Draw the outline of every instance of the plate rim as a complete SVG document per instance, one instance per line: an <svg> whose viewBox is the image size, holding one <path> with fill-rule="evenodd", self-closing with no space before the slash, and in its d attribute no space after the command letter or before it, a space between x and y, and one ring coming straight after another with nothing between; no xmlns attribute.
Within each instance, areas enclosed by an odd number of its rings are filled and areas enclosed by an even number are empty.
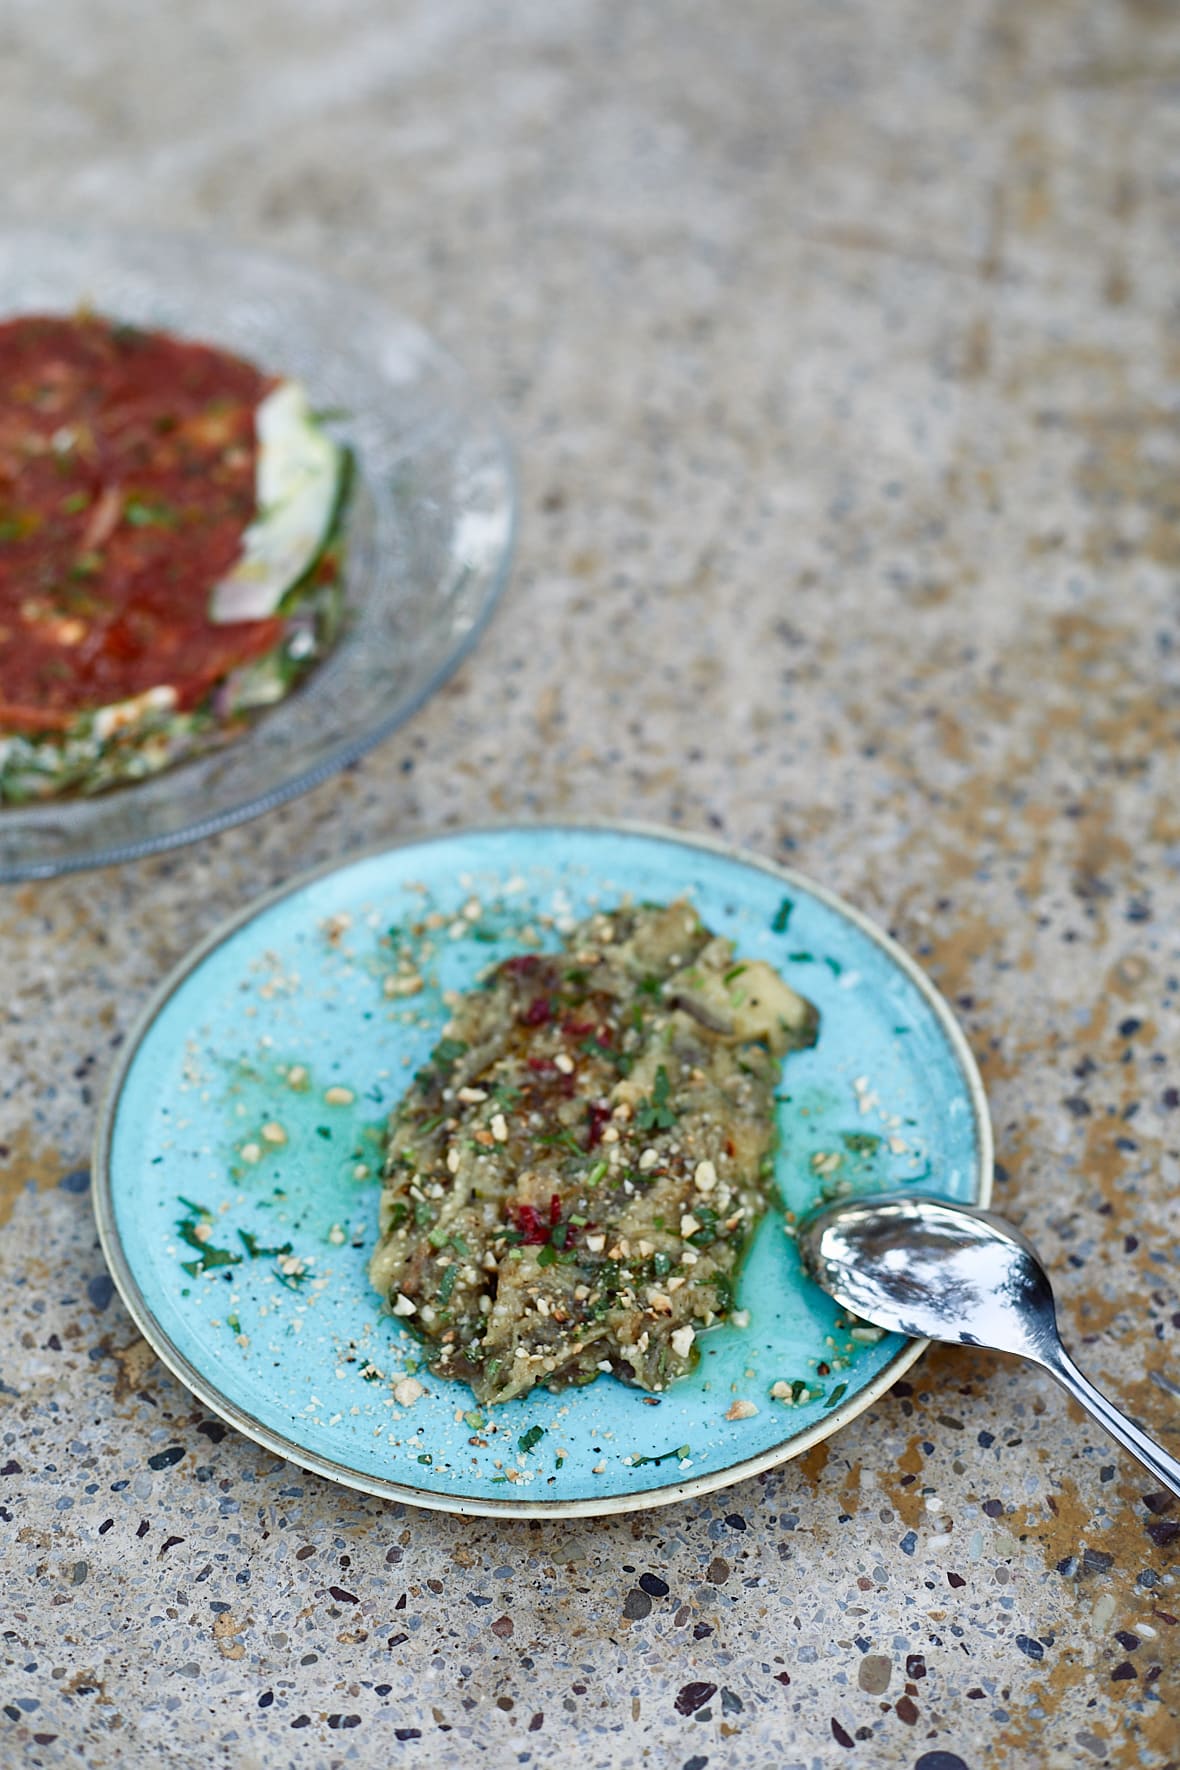
<svg viewBox="0 0 1180 1770"><path fill-rule="evenodd" d="M553 833L637 836L711 854L764 873L817 899L871 939L917 988L938 1021L956 1059L972 1110L977 1147L975 1208L989 1207L994 1175L994 1135L983 1081L967 1038L945 998L905 948L863 912L805 874L730 842L638 820L588 819L508 819L381 842L307 870L251 900L216 925L161 979L136 1017L104 1087L93 1138L91 1195L100 1245L109 1270L132 1321L166 1368L214 1415L257 1444L312 1474L375 1497L453 1515L527 1519L609 1516L675 1504L736 1485L802 1455L843 1428L890 1389L931 1344L919 1339L905 1345L864 1387L804 1431L745 1460L660 1488L574 1500L529 1500L451 1496L364 1473L310 1451L258 1421L223 1393L180 1351L147 1305L122 1246L111 1193L110 1149L122 1090L145 1037L174 994L218 947L274 905L345 869L391 854L473 836Z"/></svg>
<svg viewBox="0 0 1180 1770"><path fill-rule="evenodd" d="M239 804L185 824L183 829L143 839L100 844L83 856L0 866L0 884L38 882L167 853L248 822L320 786L367 754L415 715L459 669L480 641L508 586L518 546L521 515L521 479L516 454L497 408L456 357L414 318L387 302L377 290L326 270L300 256L201 228L104 227L98 224L9 220L0 225L0 248L39 239L110 244L125 241L151 247L178 244L230 257L245 258L303 276L381 309L471 394L490 437L494 440L504 475L508 520L502 548L473 621L403 706L324 760L260 794L247 792ZM42 804L12 807L26 816L44 810L46 823L64 801L51 799ZM109 796L121 796L157 777L147 776L144 783L127 782ZM183 763L166 773L183 772Z"/></svg>

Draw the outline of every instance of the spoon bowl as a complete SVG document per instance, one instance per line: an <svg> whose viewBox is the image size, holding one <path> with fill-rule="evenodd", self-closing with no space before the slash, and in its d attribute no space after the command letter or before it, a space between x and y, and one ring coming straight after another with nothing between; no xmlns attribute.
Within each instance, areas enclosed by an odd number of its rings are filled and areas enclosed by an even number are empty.
<svg viewBox="0 0 1180 1770"><path fill-rule="evenodd" d="M1180 1496L1180 1464L1120 1412L1078 1369L1061 1345L1051 1283L1032 1245L1018 1230L993 1213L914 1195L881 1195L829 1206L806 1218L797 1229L798 1252L804 1270L845 1309L878 1327L913 1337L990 1348L1026 1358L1044 1367L1170 1490Z"/></svg>

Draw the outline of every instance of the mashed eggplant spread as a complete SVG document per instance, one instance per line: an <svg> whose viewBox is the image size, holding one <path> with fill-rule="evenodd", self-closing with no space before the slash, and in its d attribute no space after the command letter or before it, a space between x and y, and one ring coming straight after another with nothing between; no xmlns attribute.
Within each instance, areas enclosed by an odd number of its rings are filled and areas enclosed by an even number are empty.
<svg viewBox="0 0 1180 1770"><path fill-rule="evenodd" d="M686 902L595 914L555 954L523 954L500 963L458 1006L443 1038L392 1116L372 1283L426 1348L435 1374L465 1381L484 1405L506 1401L540 1384L552 1389L591 1382L601 1370L656 1393L692 1366L696 1333L724 1319L732 1306L739 1262L772 1189L775 1091L784 1054L815 1042L818 1016L765 962L736 962L730 940L713 936Z"/></svg>

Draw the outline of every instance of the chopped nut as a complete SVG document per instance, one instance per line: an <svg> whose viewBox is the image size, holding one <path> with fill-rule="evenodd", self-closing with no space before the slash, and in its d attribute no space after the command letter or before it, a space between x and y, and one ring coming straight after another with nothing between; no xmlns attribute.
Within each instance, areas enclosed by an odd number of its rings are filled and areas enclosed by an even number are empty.
<svg viewBox="0 0 1180 1770"><path fill-rule="evenodd" d="M575 1064L567 1053L559 1052L554 1058L555 1067L563 1074L569 1075L574 1072Z"/></svg>
<svg viewBox="0 0 1180 1770"><path fill-rule="evenodd" d="M286 1081L288 1086L295 1091L301 1091L307 1088L310 1079L308 1069L302 1065L293 1065L287 1070Z"/></svg>
<svg viewBox="0 0 1180 1770"><path fill-rule="evenodd" d="M261 1135L264 1140L275 1145L285 1145L288 1140L287 1134L282 1125L275 1121L269 1121L261 1126Z"/></svg>
<svg viewBox="0 0 1180 1770"><path fill-rule="evenodd" d="M680 1225L680 1235L684 1240L699 1232L701 1226L695 1217L687 1213L681 1216Z"/></svg>
<svg viewBox="0 0 1180 1770"><path fill-rule="evenodd" d="M677 1356L683 1359L687 1359L696 1336L695 1331L691 1325L685 1325L673 1331L670 1337L670 1343Z"/></svg>
<svg viewBox="0 0 1180 1770"><path fill-rule="evenodd" d="M419 975L387 975L383 984L383 993L389 997L407 997L420 993L424 987L424 980Z"/></svg>
<svg viewBox="0 0 1180 1770"><path fill-rule="evenodd" d="M490 1126L492 1136L494 1140L501 1143L507 1141L508 1134L507 1122L503 1113L498 1113L492 1118Z"/></svg>
<svg viewBox="0 0 1180 1770"><path fill-rule="evenodd" d="M417 1313L417 1307L415 1303L403 1294L399 1293L392 1309L393 1316L408 1317Z"/></svg>
<svg viewBox="0 0 1180 1770"><path fill-rule="evenodd" d="M457 1091L456 1099L466 1104L478 1104L483 1102L488 1098L487 1091L481 1088L464 1086Z"/></svg>
<svg viewBox="0 0 1180 1770"><path fill-rule="evenodd" d="M415 1404L426 1392L423 1385L414 1377L404 1377L394 1385L393 1392L394 1398L400 1406L409 1407Z"/></svg>
<svg viewBox="0 0 1180 1770"><path fill-rule="evenodd" d="M250 1141L243 1145L240 1152L242 1159L251 1164L257 1163L262 1158L262 1149L257 1142Z"/></svg>
<svg viewBox="0 0 1180 1770"><path fill-rule="evenodd" d="M694 1184L701 1193L708 1193L715 1187L717 1180L716 1170L712 1161L707 1159L700 1162L697 1166L694 1173Z"/></svg>
<svg viewBox="0 0 1180 1770"><path fill-rule="evenodd" d="M353 1090L345 1086L333 1085L326 1090L324 1096L325 1102L330 1105L351 1105L355 1099L355 1094Z"/></svg>
<svg viewBox="0 0 1180 1770"><path fill-rule="evenodd" d="M446 1165L451 1174L457 1173L461 1162L461 1153L459 1149L456 1145L452 1145L448 1150L446 1158Z"/></svg>
<svg viewBox="0 0 1180 1770"><path fill-rule="evenodd" d="M651 1147L643 1149L638 1161L638 1166L641 1171L647 1171L656 1165L659 1159L658 1151Z"/></svg>
<svg viewBox="0 0 1180 1770"><path fill-rule="evenodd" d="M738 1421L753 1417L758 1414L758 1409L754 1403L745 1399L737 1399L732 1404L724 1416L727 1421Z"/></svg>

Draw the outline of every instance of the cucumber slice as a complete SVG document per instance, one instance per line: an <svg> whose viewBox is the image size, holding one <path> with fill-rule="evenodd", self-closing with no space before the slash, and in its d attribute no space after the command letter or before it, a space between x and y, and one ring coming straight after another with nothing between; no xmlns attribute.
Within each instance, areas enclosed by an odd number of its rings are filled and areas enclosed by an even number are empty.
<svg viewBox="0 0 1180 1770"><path fill-rule="evenodd" d="M220 624L267 618L277 612L285 594L302 578L323 549L338 508L346 452L321 428L310 408L303 388L296 382L284 381L259 405L256 417L258 452L256 480L258 515L243 535L242 555L230 574L213 589L209 610L210 621Z"/></svg>

